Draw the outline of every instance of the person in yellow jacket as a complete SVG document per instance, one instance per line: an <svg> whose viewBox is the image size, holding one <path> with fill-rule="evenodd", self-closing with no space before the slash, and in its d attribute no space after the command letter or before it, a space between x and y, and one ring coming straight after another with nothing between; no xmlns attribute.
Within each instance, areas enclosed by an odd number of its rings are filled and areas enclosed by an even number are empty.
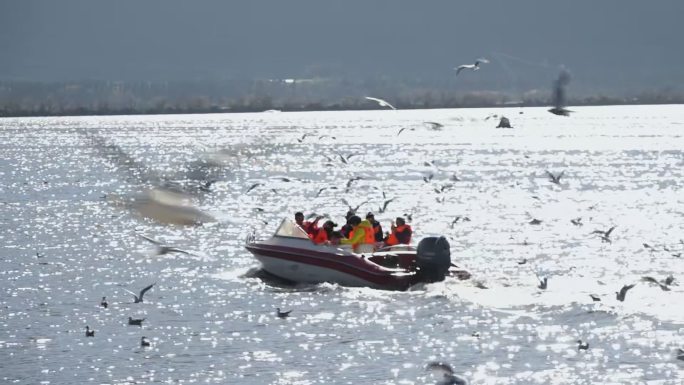
<svg viewBox="0 0 684 385"><path fill-rule="evenodd" d="M339 244L351 244L356 253L371 253L374 251L375 241L375 237L372 225L368 220L361 220L361 218L357 216L353 216L349 219L349 223L352 227L352 236L349 238L341 239Z"/></svg>

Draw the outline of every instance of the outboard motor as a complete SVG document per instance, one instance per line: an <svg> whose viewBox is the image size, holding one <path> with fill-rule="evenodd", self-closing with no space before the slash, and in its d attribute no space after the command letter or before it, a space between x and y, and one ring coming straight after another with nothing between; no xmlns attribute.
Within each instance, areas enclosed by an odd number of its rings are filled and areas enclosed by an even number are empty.
<svg viewBox="0 0 684 385"><path fill-rule="evenodd" d="M451 265L450 250L450 245L444 236L438 237L428 237L421 240L417 246L416 263L418 270L418 274L423 282L436 282L444 280Z"/></svg>

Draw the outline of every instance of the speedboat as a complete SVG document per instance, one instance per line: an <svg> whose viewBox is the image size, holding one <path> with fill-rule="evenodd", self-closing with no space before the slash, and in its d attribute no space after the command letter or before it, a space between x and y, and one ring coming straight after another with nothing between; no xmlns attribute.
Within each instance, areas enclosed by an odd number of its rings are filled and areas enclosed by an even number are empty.
<svg viewBox="0 0 684 385"><path fill-rule="evenodd" d="M366 287L390 290L405 290L418 283L426 283L444 280L446 276L455 276L461 279L469 279L469 274L451 263L449 242L443 237L430 237L422 239L417 247L402 245L387 247L368 253L355 253L352 249L337 245L315 245L305 231L290 219L284 219L272 237L265 240L257 240L254 234L248 236L245 247L261 264L264 271L279 278L295 283L315 283L330 282L345 286Z"/></svg>

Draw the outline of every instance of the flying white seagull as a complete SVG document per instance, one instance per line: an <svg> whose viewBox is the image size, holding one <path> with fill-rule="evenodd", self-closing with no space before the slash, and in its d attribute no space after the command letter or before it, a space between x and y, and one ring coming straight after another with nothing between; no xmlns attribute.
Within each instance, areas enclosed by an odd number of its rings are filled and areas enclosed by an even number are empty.
<svg viewBox="0 0 684 385"><path fill-rule="evenodd" d="M456 71L456 77L462 70L467 69L469 69L474 71L479 70L480 67L479 67L481 63L489 63L488 59L480 58L476 60L474 64L465 64L454 68Z"/></svg>
<svg viewBox="0 0 684 385"><path fill-rule="evenodd" d="M384 107L388 107L394 110L396 110L396 108L392 105L386 101L382 99L370 97L366 96L365 99L377 102L380 106Z"/></svg>

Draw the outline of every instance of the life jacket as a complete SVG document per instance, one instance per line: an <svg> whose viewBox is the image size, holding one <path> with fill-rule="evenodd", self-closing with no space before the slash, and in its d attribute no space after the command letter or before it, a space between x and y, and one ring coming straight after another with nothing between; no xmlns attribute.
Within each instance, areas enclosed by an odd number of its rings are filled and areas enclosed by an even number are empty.
<svg viewBox="0 0 684 385"><path fill-rule="evenodd" d="M398 233L402 233L408 231L409 231L409 237L408 242L404 243L406 244L410 244L411 234L411 228L410 226L405 224L406 225L396 226L395 228L389 236L386 242L385 243L389 246L391 246L396 245L400 243L396 235Z"/></svg>
<svg viewBox="0 0 684 385"><path fill-rule="evenodd" d="M364 237L352 246L356 247L359 244L375 244L375 238L374 231L371 224L368 220L363 220L358 227L362 228L364 232ZM354 236L350 235L350 238Z"/></svg>
<svg viewBox="0 0 684 385"><path fill-rule="evenodd" d="M311 235L315 235L318 228L315 222L305 221L303 224L302 228L304 229L307 234Z"/></svg>
<svg viewBox="0 0 684 385"><path fill-rule="evenodd" d="M316 244L321 244L328 240L327 232L324 227L323 229L322 227L316 230L313 237L313 242Z"/></svg>

